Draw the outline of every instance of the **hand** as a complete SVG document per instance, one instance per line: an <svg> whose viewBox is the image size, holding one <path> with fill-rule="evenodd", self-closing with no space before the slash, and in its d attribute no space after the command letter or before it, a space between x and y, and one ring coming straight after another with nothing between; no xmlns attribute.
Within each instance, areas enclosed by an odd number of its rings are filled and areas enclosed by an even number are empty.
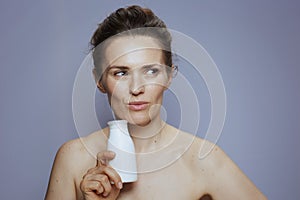
<svg viewBox="0 0 300 200"><path fill-rule="evenodd" d="M85 175L84 175L82 180L80 184L80 188L84 196L85 200L114 200L118 197L119 193L122 188L122 183L121 179L119 175L113 168L108 165L108 162L115 157L115 153L110 151L105 151L97 153L97 163L96 167L89 169Z"/></svg>

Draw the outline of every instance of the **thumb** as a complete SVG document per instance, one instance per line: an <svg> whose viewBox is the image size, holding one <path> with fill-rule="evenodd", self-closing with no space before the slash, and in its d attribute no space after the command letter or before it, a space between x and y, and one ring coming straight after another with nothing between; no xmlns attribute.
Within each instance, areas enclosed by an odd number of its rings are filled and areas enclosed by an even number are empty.
<svg viewBox="0 0 300 200"><path fill-rule="evenodd" d="M114 159L115 155L115 153L111 151L101 151L103 152L99 152L97 155L97 166L108 165L110 160Z"/></svg>

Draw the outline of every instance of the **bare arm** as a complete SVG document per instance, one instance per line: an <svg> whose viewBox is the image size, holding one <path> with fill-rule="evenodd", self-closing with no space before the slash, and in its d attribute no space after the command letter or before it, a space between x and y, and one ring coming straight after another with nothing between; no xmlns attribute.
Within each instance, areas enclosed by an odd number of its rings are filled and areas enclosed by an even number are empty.
<svg viewBox="0 0 300 200"><path fill-rule="evenodd" d="M74 179L73 175L74 169L74 165L72 165L72 157L74 157L73 153L72 152L72 142L67 142L59 149L56 155L51 174L47 191L45 198L45 200L59 200L72 199L76 199L76 191L74 183Z"/></svg>
<svg viewBox="0 0 300 200"><path fill-rule="evenodd" d="M238 167L219 147L215 147L211 153L207 158L210 164L210 169L211 167L210 174L211 178L210 185L209 189L214 199L239 199L248 200L246 199L253 200L253 199L260 200L265 200L266 198L246 176Z"/></svg>

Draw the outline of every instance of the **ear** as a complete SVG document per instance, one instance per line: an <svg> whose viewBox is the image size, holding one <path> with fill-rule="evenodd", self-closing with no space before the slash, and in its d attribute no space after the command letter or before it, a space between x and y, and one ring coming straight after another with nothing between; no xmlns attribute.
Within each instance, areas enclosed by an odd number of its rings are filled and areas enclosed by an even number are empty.
<svg viewBox="0 0 300 200"><path fill-rule="evenodd" d="M106 90L102 82L101 83L101 78L98 74L95 68L94 67L93 72L94 78L97 85L97 87L101 92L106 93Z"/></svg>
<svg viewBox="0 0 300 200"><path fill-rule="evenodd" d="M177 71L177 66L176 66L173 64L172 63L171 70L168 75L168 81L165 87L165 89L168 89L172 81L174 74L176 75Z"/></svg>
<svg viewBox="0 0 300 200"><path fill-rule="evenodd" d="M100 78L98 73L96 69L97 68L93 68L92 72L93 72L94 79L97 85L98 81L99 83Z"/></svg>
<svg viewBox="0 0 300 200"><path fill-rule="evenodd" d="M106 90L104 86L101 81L100 79L97 83L97 87L102 93L106 93Z"/></svg>

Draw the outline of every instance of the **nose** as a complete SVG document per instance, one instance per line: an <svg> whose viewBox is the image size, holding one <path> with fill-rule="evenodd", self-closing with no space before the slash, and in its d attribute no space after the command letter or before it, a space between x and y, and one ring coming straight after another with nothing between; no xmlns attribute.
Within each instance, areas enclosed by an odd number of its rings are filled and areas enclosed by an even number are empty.
<svg viewBox="0 0 300 200"><path fill-rule="evenodd" d="M137 96L144 93L145 91L144 83L143 78L140 74L136 73L134 74L133 75L131 79L130 88L130 94L134 95L132 96Z"/></svg>

